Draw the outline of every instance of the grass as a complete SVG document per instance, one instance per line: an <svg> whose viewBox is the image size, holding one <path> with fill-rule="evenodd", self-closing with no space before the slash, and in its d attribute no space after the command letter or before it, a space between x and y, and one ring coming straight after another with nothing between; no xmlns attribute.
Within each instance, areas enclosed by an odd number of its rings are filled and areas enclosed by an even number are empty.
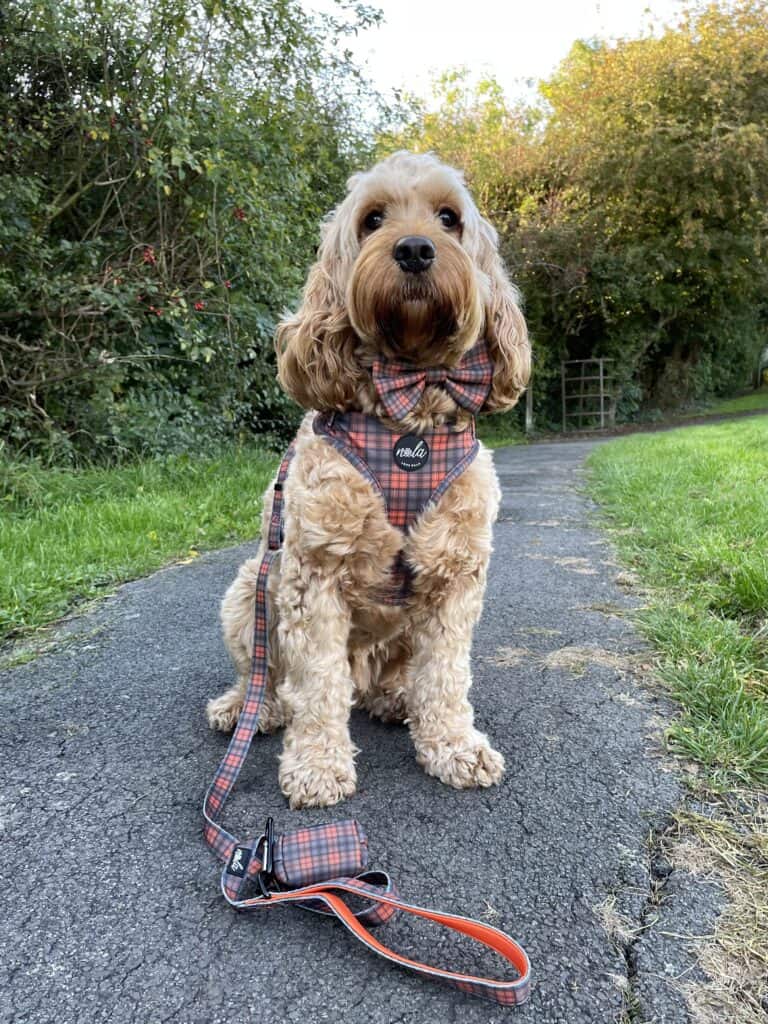
<svg viewBox="0 0 768 1024"><path fill-rule="evenodd" d="M119 583L146 574L176 559L196 557L202 550L258 536L261 510L260 499L278 459L249 446L208 458L186 456L140 462L120 467L86 469L79 471L0 461L0 557L4 569L0 581L0 642L19 637L53 621ZM479 435L492 448L524 441L509 415L484 416ZM22 653L20 659L34 656L33 652Z"/></svg>
<svg viewBox="0 0 768 1024"><path fill-rule="evenodd" d="M768 421L744 420L732 423L622 439L598 449L590 458L593 492L618 530L616 539L620 552L650 589L649 606L639 615L640 626L661 653L660 676L684 710L668 731L670 746L706 765L715 784L768 784L768 489Z"/></svg>
<svg viewBox="0 0 768 1024"><path fill-rule="evenodd" d="M683 418L687 418L699 416L733 414L756 411L763 411L768 412L768 387L764 387L733 398L716 401L704 408L687 412Z"/></svg>
<svg viewBox="0 0 768 1024"><path fill-rule="evenodd" d="M646 605L638 614L638 624L659 651L661 680L681 705L681 713L668 728L668 745L686 758L687 778L697 800L678 811L674 827L665 838L668 858L674 865L704 879L716 877L728 900L712 936L691 938L691 949L706 973L707 981L681 982L693 1019L701 1023L760 1024L768 1006L768 807L765 797L768 780L768 417L622 439L596 449L590 460L592 489L614 526L617 548L645 585Z"/></svg>
<svg viewBox="0 0 768 1024"><path fill-rule="evenodd" d="M729 899L711 940L698 945L698 958L708 980L683 983L693 1019L702 1024L765 1024L768 1001L768 809L758 793L738 790L708 802L706 814L685 810L677 815L668 855L674 865L704 878L716 876Z"/></svg>
<svg viewBox="0 0 768 1024"><path fill-rule="evenodd" d="M64 615L79 603L103 593L106 588L147 573L179 558L195 558L202 550L257 536L260 528L260 498L278 460L250 446L209 458L179 457L141 462L121 467L74 471L0 462L0 557L4 569L0 577L0 640L23 635Z"/></svg>

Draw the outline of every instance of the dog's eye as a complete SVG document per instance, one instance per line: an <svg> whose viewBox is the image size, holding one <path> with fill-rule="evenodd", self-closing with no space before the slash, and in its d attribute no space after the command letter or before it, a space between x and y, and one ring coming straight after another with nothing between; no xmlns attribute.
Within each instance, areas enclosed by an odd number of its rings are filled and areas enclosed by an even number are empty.
<svg viewBox="0 0 768 1024"><path fill-rule="evenodd" d="M367 214L363 222L364 228L369 231L374 231L380 227L384 220L384 213L380 210L373 210Z"/></svg>
<svg viewBox="0 0 768 1024"><path fill-rule="evenodd" d="M451 228L457 226L459 219L455 211L448 207L442 207L438 213L438 218L444 227Z"/></svg>

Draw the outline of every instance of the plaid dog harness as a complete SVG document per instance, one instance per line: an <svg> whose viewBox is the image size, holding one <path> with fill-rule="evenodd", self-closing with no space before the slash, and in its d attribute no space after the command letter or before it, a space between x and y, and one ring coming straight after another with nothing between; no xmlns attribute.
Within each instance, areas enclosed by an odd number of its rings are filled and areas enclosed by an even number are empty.
<svg viewBox="0 0 768 1024"><path fill-rule="evenodd" d="M521 1004L530 996L530 965L524 949L504 932L480 921L427 909L403 901L386 873L369 870L367 838L355 819L275 835L271 817L258 838L241 843L221 825L224 804L235 784L255 734L268 680L268 625L267 586L270 569L281 548L283 536L283 487L294 452L295 441L285 454L276 480L268 538L257 579L252 670L243 707L226 753L204 798L204 839L223 864L220 887L226 901L240 911L254 911L293 902L303 909L336 916L368 949L423 976L441 980L466 993L482 997L506 1007ZM385 497L390 521L405 530L427 503L436 499L475 457L478 446L473 429L457 433L444 428L415 438L400 436L370 422L373 418L352 412L328 417L317 414L314 429L344 454ZM468 936L496 952L513 967L516 975L512 980L494 980L435 967L398 954L377 940L369 929L388 920L398 909ZM407 480L432 458L432 467L409 498Z"/></svg>
<svg viewBox="0 0 768 1024"><path fill-rule="evenodd" d="M427 505L438 501L440 497L474 460L479 449L473 423L459 432L447 426L415 435L390 430L374 417L358 412L317 414L313 423L315 433L322 436L350 462L382 497L390 523L405 534ZM411 592L412 572L401 551L391 567L388 586L376 596L381 603L399 605L406 601Z"/></svg>

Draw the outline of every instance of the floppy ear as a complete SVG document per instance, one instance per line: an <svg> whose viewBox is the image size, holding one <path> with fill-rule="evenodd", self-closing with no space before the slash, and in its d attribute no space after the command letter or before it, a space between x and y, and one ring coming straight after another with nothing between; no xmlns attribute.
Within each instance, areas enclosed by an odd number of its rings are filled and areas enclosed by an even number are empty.
<svg viewBox="0 0 768 1024"><path fill-rule="evenodd" d="M480 225L479 263L488 280L488 293L485 312L485 337L494 366L493 382L483 412L500 412L511 408L528 385L531 369L531 352L526 324L518 304L519 293L508 277L498 252L498 237L494 228L483 218Z"/></svg>
<svg viewBox="0 0 768 1024"><path fill-rule="evenodd" d="M343 299L335 282L336 258L329 251L327 235L321 246L318 261L310 270L298 311L282 320L276 330L275 343L278 365L278 378L285 391L300 405L307 409L343 411L350 403L362 379L361 371L354 357L356 339L347 315Z"/></svg>

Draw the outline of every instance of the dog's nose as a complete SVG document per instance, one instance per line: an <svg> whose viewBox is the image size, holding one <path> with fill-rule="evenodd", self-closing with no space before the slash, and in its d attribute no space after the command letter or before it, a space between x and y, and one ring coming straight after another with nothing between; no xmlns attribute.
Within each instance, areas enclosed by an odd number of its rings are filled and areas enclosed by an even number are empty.
<svg viewBox="0 0 768 1024"><path fill-rule="evenodd" d="M403 271L411 273L421 273L430 267L436 256L435 246L429 238L422 236L407 236L397 241L394 248L393 257Z"/></svg>

